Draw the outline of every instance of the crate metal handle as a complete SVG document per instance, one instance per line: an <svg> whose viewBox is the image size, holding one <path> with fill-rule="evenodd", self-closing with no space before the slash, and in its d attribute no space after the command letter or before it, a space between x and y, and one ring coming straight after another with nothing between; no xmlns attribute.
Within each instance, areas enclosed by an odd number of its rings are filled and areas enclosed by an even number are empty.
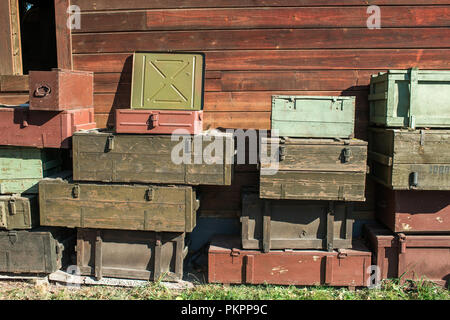
<svg viewBox="0 0 450 320"><path fill-rule="evenodd" d="M51 89L50 86L46 85L40 85L34 92L34 96L40 98L46 97L47 96L51 93Z"/></svg>

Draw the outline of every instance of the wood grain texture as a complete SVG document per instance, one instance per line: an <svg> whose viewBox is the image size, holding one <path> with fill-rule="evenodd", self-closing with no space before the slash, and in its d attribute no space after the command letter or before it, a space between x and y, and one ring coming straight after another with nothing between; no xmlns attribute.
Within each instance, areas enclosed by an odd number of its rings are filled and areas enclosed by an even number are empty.
<svg viewBox="0 0 450 320"><path fill-rule="evenodd" d="M367 5L356 7L305 7L273 8L269 10L260 7L252 8L226 8L213 10L203 9L171 9L136 11L115 11L86 13L81 16L83 23L80 30L74 30L74 33L101 32L174 30L241 29L296 28L366 28L367 18ZM388 6L381 8L382 14L382 28L396 27L445 27L450 26L450 8L443 6L404 7Z"/></svg>
<svg viewBox="0 0 450 320"><path fill-rule="evenodd" d="M127 1L119 0L98 0L94 2L90 0L72 0L72 4L77 5L84 11L116 10L139 9L151 9L204 8L256 7L289 7L328 6L366 6L372 4L366 0L230 0L226 1L208 0L156 0L152 1L144 0ZM373 4L380 5L439 5L450 4L449 0L378 0Z"/></svg>
<svg viewBox="0 0 450 320"><path fill-rule="evenodd" d="M439 48L443 46L442 40L449 38L447 28L415 28L413 32L408 28L399 28L395 29L385 28L374 30L364 28L360 29L280 29L250 30L223 30L207 31L149 32L105 33L81 34L73 35L73 53L77 54L96 53L112 53L127 52L132 48L137 51L162 51L173 50L196 51L227 50L247 50L251 49L264 50L339 48L369 49L374 48Z"/></svg>
<svg viewBox="0 0 450 320"><path fill-rule="evenodd" d="M365 70L372 70L403 69L414 67L421 69L430 69L443 70L450 69L450 63L448 59L450 49L379 49L375 50L353 49L338 49L334 50L250 50L212 51L206 52L206 71L221 71L238 70L242 71L281 70ZM106 54L74 54L74 69L98 72L122 72L126 61L131 59L132 55L128 53L110 53Z"/></svg>
<svg viewBox="0 0 450 320"><path fill-rule="evenodd" d="M55 15L56 37L57 54L58 68L67 69L71 70L73 65L72 60L72 43L71 30L67 26L67 22L69 19L69 14L67 11L70 5L70 0L55 0Z"/></svg>

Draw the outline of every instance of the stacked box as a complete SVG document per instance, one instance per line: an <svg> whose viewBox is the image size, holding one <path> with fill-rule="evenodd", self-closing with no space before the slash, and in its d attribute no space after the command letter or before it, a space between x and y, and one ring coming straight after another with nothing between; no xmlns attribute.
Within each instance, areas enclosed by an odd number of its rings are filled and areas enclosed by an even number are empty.
<svg viewBox="0 0 450 320"><path fill-rule="evenodd" d="M370 261L370 253L363 244L353 241L353 202L365 202L365 192L367 165L367 142L353 138L354 130L355 97L272 96L272 130L270 138L260 138L260 174L259 193L249 189L242 190L241 237L239 246L234 239L214 240L209 249L209 281L224 283L261 283L303 285L318 285L322 284L353 287L366 285L367 271Z"/></svg>
<svg viewBox="0 0 450 320"><path fill-rule="evenodd" d="M50 71L30 71L30 105L0 107L0 230L0 272L18 274L44 274L56 271L69 262L70 254L74 249L75 234L66 228L40 228L40 214L38 202L38 182L48 177L58 176L62 177L67 176L66 168L72 136L77 130L95 128L93 101L93 73L54 69Z"/></svg>
<svg viewBox="0 0 450 320"><path fill-rule="evenodd" d="M202 132L203 74L203 54L170 54L136 53L134 57L131 108L116 111L116 132L104 130L85 130L73 134L73 179L43 179L39 185L40 221L42 225L77 228L77 263L82 275L91 275L99 279L104 276L158 281L161 277L172 282L183 277L183 260L186 255L185 238L196 227L196 215L199 205L196 185L231 185L233 173L234 141L232 134L216 132Z"/></svg>
<svg viewBox="0 0 450 320"><path fill-rule="evenodd" d="M450 71L424 71L413 68L409 70L392 70L372 76L370 88L370 121L373 127L369 128L369 161L372 179L377 182L376 193L376 218L390 230L372 227L366 229L366 234L376 252L374 258L381 271L382 278L399 277L404 274L403 279L417 279L423 276L443 285L450 271L449 239L450 231L450 108Z"/></svg>

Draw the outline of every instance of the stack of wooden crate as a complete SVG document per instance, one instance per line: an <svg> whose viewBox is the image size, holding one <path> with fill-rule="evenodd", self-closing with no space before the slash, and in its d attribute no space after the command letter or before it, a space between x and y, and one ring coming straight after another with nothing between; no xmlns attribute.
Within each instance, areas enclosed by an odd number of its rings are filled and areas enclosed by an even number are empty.
<svg viewBox="0 0 450 320"><path fill-rule="evenodd" d="M371 177L378 183L376 192L377 218L385 226L371 226L366 229L366 235L375 253L374 261L380 268L382 278L400 277L418 279L424 277L442 284L447 281L450 268L450 77L450 71L427 71L413 68L409 70L392 70L372 76L370 88L370 121L373 126L369 130L369 161L371 168Z"/></svg>
<svg viewBox="0 0 450 320"><path fill-rule="evenodd" d="M196 227L196 211L200 207L195 185L230 185L232 180L234 147L232 134L202 132L203 55L197 54L136 53L134 57L131 108L116 111L116 132L104 130L88 130L75 133L73 139L73 180L43 179L39 185L41 224L48 226L61 226L77 228L77 265L82 275L93 275L97 278L110 277L150 280L161 279L175 281L183 277L183 260L186 255L185 236ZM224 156L213 164L205 163L204 150L212 143L225 149ZM183 161L177 162L180 155Z"/></svg>
<svg viewBox="0 0 450 320"><path fill-rule="evenodd" d="M54 175L63 175L64 162L68 157L72 133L81 128L95 128L93 104L93 74L88 72L77 72L65 70L55 70L48 72L30 72L30 98L29 105L19 106L0 106L0 228L7 231L0 231L0 272L11 273L50 273L60 269L63 259L70 255L70 241L75 239L69 230L39 227L38 184L40 179Z"/></svg>
<svg viewBox="0 0 450 320"><path fill-rule="evenodd" d="M272 110L272 138L262 139L261 146L262 153L270 155L267 162L261 159L259 192L244 191L242 197L242 240L221 238L212 242L209 251L209 281L223 283L263 283L301 285L323 284L354 287L366 285L371 254L361 242L353 241L352 230L353 226L352 211L354 201L365 201L365 188L367 164L367 143L353 138L354 129L355 97L346 97L274 96Z"/></svg>

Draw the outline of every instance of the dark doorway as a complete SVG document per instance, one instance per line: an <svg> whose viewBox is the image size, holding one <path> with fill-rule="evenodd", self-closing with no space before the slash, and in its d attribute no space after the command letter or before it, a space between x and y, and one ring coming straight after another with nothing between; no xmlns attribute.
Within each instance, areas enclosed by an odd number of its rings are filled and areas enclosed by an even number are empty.
<svg viewBox="0 0 450 320"><path fill-rule="evenodd" d="M27 74L31 70L50 70L57 67L56 31L55 26L55 15L54 0L19 0L19 7L21 38L23 74Z"/></svg>

